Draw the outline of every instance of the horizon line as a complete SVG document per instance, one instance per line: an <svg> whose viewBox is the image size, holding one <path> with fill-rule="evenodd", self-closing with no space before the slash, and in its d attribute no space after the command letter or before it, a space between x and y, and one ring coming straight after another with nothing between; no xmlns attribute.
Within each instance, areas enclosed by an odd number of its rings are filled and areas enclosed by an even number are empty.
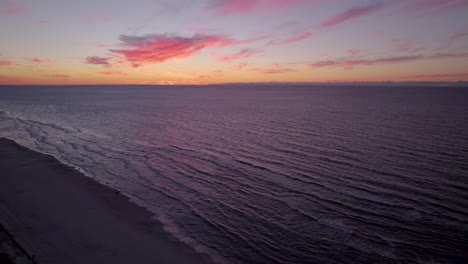
<svg viewBox="0 0 468 264"><path fill-rule="evenodd" d="M236 85L240 86L245 85L354 85L382 85L386 84L401 85L432 85L443 86L443 84L448 85L458 85L468 86L468 81L459 80L457 81L338 81L316 82L279 82L275 81L267 82L235 82L227 83L193 84L141 84L137 83L131 84L114 84L110 83L104 84L0 84L0 87L5 86L126 86L130 85L145 86L204 86L227 85Z"/></svg>

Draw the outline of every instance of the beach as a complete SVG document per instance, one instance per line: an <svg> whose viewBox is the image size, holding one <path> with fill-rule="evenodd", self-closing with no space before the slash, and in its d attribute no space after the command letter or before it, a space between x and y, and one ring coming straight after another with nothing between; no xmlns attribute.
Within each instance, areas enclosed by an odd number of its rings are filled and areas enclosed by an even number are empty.
<svg viewBox="0 0 468 264"><path fill-rule="evenodd" d="M0 139L0 224L5 227L19 245L38 263L204 263L210 263L209 258L198 254L183 244L172 239L162 228L160 223L152 219L152 214L145 209L129 201L128 198L116 191L85 176L78 171L57 161L54 157L36 152L25 148L8 139Z"/></svg>

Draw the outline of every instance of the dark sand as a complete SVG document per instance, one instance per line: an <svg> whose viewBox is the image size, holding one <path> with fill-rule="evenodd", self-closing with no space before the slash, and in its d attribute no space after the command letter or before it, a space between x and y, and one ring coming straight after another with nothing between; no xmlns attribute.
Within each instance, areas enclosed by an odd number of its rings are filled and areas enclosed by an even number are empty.
<svg viewBox="0 0 468 264"><path fill-rule="evenodd" d="M53 157L24 148L9 140L0 139L0 224L5 227L23 249L39 263L85 263L89 264L96 263L166 263L171 264L210 263L209 259L190 251L188 247L171 239L158 222L151 219L152 214L131 202L124 196L111 189L92 180L72 168L62 164Z"/></svg>

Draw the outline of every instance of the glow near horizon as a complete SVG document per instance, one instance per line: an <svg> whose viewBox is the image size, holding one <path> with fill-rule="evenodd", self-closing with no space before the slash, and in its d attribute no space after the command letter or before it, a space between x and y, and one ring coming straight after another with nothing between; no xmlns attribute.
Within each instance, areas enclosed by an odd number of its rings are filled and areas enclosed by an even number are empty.
<svg viewBox="0 0 468 264"><path fill-rule="evenodd" d="M2 37L0 48L0 84L194 84L240 82L271 82L386 81L449 81L468 80L468 0L387 0L375 1L351 0L347 1L327 0L154 0L127 1L0 0L0 33Z"/></svg>

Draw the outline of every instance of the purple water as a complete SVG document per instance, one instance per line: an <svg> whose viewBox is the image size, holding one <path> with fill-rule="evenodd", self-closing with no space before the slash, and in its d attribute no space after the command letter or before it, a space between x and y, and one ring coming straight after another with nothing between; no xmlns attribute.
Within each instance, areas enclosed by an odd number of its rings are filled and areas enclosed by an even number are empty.
<svg viewBox="0 0 468 264"><path fill-rule="evenodd" d="M0 86L0 136L10 138L29 148L53 155L63 162L78 168L87 175L112 186L155 213L156 217L172 235L202 252L206 252L222 263L463 263L468 247L468 89L451 87L322 87L300 86L222 86Z"/></svg>

